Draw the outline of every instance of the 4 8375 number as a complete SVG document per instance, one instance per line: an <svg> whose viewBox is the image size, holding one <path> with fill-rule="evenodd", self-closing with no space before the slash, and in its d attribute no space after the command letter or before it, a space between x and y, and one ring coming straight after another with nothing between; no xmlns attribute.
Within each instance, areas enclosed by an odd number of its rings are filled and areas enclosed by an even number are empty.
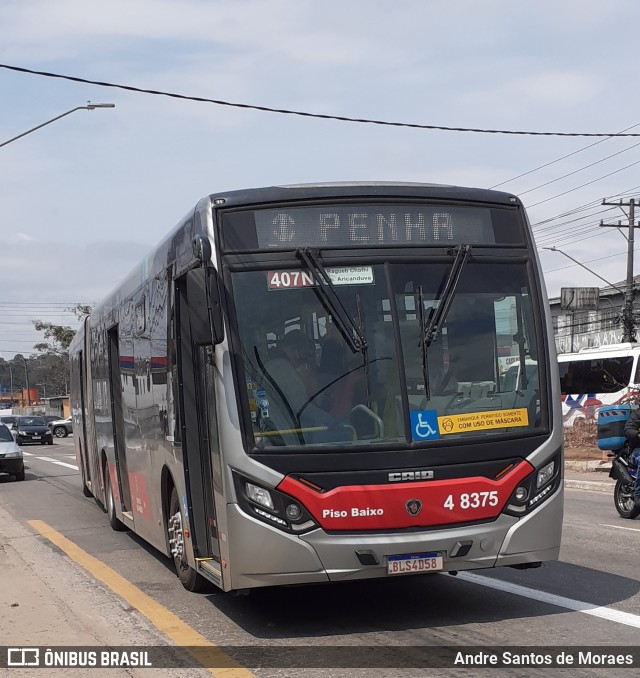
<svg viewBox="0 0 640 678"><path fill-rule="evenodd" d="M498 492L494 491L486 491L466 493L461 493L457 498L452 494L448 495L443 505L446 509L453 510L458 507L463 510L467 510L481 508L489 506L494 507L498 505L499 501Z"/></svg>

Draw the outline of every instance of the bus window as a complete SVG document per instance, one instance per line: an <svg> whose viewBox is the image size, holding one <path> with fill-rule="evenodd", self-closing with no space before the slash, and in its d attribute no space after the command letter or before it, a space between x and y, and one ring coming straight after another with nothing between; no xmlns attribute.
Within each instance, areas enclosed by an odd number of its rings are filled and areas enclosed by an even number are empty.
<svg viewBox="0 0 640 678"><path fill-rule="evenodd" d="M372 266L364 284L336 285L336 291L350 318L366 332L367 348L363 351L353 351L339 327L307 280L298 286L292 285L295 279L303 280L300 271L285 271L278 275L265 271L240 272L233 275L234 294L238 311L238 322L253 434L260 447L339 443L344 444L395 438L400 435L395 418L387 428L382 416L388 399L395 403L400 394L399 384L390 395L387 381L397 360L392 323L384 318L388 302L383 266ZM292 370L284 365L292 360L288 336L300 332L299 343L307 342L306 358ZM304 375L303 379L294 378L293 374Z"/></svg>
<svg viewBox="0 0 640 678"><path fill-rule="evenodd" d="M615 393L628 387L631 382L633 362L633 356L612 356L608 358L592 358L586 356L582 359L578 358L570 361L559 362L560 373L561 391L564 395L582 394L600 394Z"/></svg>
<svg viewBox="0 0 640 678"><path fill-rule="evenodd" d="M537 338L529 335L524 321L526 307L532 303L526 291L526 272L523 266L508 264L488 266L469 262L464 269L440 334L426 347L421 337L426 329L419 324L418 301L422 297L424 325L443 299L438 298L448 271L446 266L405 266L397 270L394 281L401 333L410 412L435 412L439 417L510 408L527 411L521 420L522 425L533 426L539 424L540 408L538 366L531 358ZM506 359L515 367L514 384L501 380ZM407 290L414 292L414 303L408 303ZM519 369L519 364L527 362L527 373Z"/></svg>

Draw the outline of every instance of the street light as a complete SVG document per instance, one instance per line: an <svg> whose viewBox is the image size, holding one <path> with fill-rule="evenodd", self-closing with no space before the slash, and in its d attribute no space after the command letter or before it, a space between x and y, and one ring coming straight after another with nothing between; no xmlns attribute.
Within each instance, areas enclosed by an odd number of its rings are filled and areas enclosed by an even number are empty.
<svg viewBox="0 0 640 678"><path fill-rule="evenodd" d="M614 285L592 270L587 267L582 263L558 248L554 247L542 247L541 249L557 252L562 254L569 259L606 283L606 284L619 292L624 296L625 292L615 285Z"/></svg>
<svg viewBox="0 0 640 678"><path fill-rule="evenodd" d="M88 105L76 107L37 126L26 131L4 142L0 143L0 148L18 139L58 120L78 110L90 110L90 111L101 108L114 108L116 103L95 103L87 102Z"/></svg>
<svg viewBox="0 0 640 678"><path fill-rule="evenodd" d="M626 310L633 307L628 303L628 293L624 291L620 288L614 285L576 259L569 255L565 252L556 247L542 247L541 249L557 252L562 254L595 276L620 293L625 301L625 308L622 313L623 321L623 341L627 342L631 342L635 341L635 331L633 313ZM612 305L614 304L609 300Z"/></svg>

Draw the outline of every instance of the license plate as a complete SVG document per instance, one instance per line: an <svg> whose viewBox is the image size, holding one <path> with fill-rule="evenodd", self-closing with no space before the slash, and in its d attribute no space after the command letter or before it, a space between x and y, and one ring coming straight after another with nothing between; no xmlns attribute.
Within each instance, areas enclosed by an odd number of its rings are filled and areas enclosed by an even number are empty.
<svg viewBox="0 0 640 678"><path fill-rule="evenodd" d="M40 438L40 436L38 435L34 435L31 437L35 440L39 440Z"/></svg>
<svg viewBox="0 0 640 678"><path fill-rule="evenodd" d="M438 552L411 554L388 556L387 563L387 571L389 575L416 573L441 570L443 569L443 558L442 553Z"/></svg>

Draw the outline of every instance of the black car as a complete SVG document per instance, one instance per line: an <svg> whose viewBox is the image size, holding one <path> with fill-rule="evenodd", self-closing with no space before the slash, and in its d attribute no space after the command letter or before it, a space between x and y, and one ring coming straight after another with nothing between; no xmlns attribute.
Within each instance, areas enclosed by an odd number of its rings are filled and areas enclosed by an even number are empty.
<svg viewBox="0 0 640 678"><path fill-rule="evenodd" d="M34 443L46 444L53 445L53 440L52 433L43 417L33 416L19 416L13 427L16 433L16 440L17 444Z"/></svg>

